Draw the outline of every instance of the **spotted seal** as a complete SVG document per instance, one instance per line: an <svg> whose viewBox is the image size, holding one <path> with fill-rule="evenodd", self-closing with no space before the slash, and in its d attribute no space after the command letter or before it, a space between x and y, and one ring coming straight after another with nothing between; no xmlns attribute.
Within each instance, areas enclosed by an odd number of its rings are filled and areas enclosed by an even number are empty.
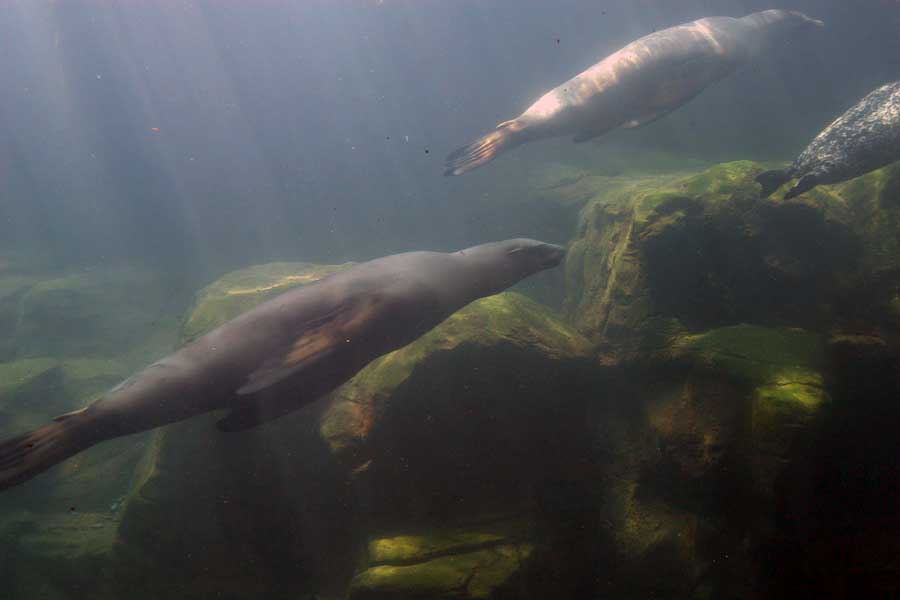
<svg viewBox="0 0 900 600"><path fill-rule="evenodd" d="M789 199L807 191L818 185L842 182L859 176L889 164L900 159L900 80L880 87L870 93L825 128L800 154L788 169L764 172L755 179L762 186L761 197L767 197L783 184L791 179L799 178L797 184L787 191L784 198Z"/></svg>

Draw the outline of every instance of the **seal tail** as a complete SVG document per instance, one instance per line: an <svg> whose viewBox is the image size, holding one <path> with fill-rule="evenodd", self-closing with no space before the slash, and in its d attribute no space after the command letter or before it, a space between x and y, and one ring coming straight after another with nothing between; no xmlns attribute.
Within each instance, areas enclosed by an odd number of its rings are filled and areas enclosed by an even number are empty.
<svg viewBox="0 0 900 600"><path fill-rule="evenodd" d="M467 145L457 149L447 156L445 176L456 176L480 167L497 157L500 153L504 152L521 143L521 126L513 120L499 124L495 130Z"/></svg>
<svg viewBox="0 0 900 600"><path fill-rule="evenodd" d="M769 196L783 184L791 179L791 173L787 170L771 170L762 173L755 178L756 182L762 186L760 197L765 199Z"/></svg>
<svg viewBox="0 0 900 600"><path fill-rule="evenodd" d="M0 442L0 491L4 490L22 483L62 461L93 445L89 429L85 427L84 409L56 417L52 423L28 433Z"/></svg>

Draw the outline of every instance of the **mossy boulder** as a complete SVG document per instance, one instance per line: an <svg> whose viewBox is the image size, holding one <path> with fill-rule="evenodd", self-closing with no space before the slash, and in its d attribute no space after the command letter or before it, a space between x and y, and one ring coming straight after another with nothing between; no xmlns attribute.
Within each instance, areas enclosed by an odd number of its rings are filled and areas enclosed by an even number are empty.
<svg viewBox="0 0 900 600"><path fill-rule="evenodd" d="M772 329L739 324L677 339L673 346L675 355L687 360L703 373L693 380L709 379L709 375L730 380L734 386L737 400L750 399L728 408L728 402L719 402L719 407L702 407L708 396L694 404L706 415L722 414L723 410L732 414L735 430L731 440L740 444L748 451L755 491L768 499L773 498L775 482L789 463L804 452L796 446L812 439L820 430L831 402L824 380L825 358L825 340L821 335L801 330ZM740 420L749 421L749 429ZM741 433L749 437L740 441Z"/></svg>
<svg viewBox="0 0 900 600"><path fill-rule="evenodd" d="M897 268L898 217L892 190L898 178L898 166L889 167L841 185L821 188L792 200L760 199L754 178L764 167L748 160L716 166L690 177L663 176L639 180L590 201L582 210L579 228L567 259L567 316L611 357L628 360L668 345L677 335L745 322L771 326L798 326L818 330L866 319L872 324L891 320L890 306L895 302L900 272ZM876 309L864 316L855 301L864 287L869 297L864 306Z"/></svg>
<svg viewBox="0 0 900 600"><path fill-rule="evenodd" d="M0 499L0 573L0 594L67 598L73 586L94 597L108 597L109 570L114 558L121 498L126 494L143 452L142 436L133 436L102 444L83 452L23 485L5 491ZM6 384L0 392L0 414L4 415L0 436L5 438L44 425L57 415L80 408L128 375L129 368L119 361L106 358L58 359L43 357L0 364L0 377Z"/></svg>
<svg viewBox="0 0 900 600"><path fill-rule="evenodd" d="M330 544L340 546L344 541L332 524L348 520L338 476L328 466L329 455L316 432L315 406L244 434L221 434L213 424L220 415L207 415L172 425L151 434L148 451L124 504L119 547L121 568L130 573L179 573L166 586L160 581L146 584L156 594L169 594L173 584L188 596L223 593L258 595L260 570L276 565L306 563L306 570L292 569L293 578L284 578L287 587L298 585L321 565L322 571L342 567L343 554L328 550ZM249 267L223 276L198 293L192 310L182 322L181 339L186 343L279 293L315 281L347 266L303 263L276 263ZM295 533L315 541L301 544ZM304 521L301 515L319 515Z"/></svg>
<svg viewBox="0 0 900 600"><path fill-rule="evenodd" d="M380 537L369 540L366 565L351 581L348 597L353 600L395 599L399 600L423 598L481 599L502 597L506 594L515 593L522 573L528 568L528 562L533 553L533 545L523 539L527 525L523 523L501 522L451 529L438 529L411 534Z"/></svg>
<svg viewBox="0 0 900 600"><path fill-rule="evenodd" d="M540 478L556 472L551 465L583 465L585 439L581 432L592 364L590 343L540 305L518 294L507 293L473 303L409 346L376 361L334 394L334 402L323 401L245 434L222 434L213 427L214 414L170 426L154 437L154 449L128 498L119 533L121 557L131 571L180 569L189 579L214 576L223 591L257 579L259 570L300 563L305 567L284 580L287 585L342 586L356 568L353 547L372 530L441 520L441 515L481 515L488 504L504 508L503 514L521 514L534 499L530 489ZM331 272L335 269L302 265L295 272L286 267L252 269L216 282L199 295L194 312L185 320L184 339L194 337L276 292L315 279L296 276ZM511 559L499 548L473 550L472 565ZM473 589L495 585L487 570ZM387 494L363 492L370 481ZM369 515L363 528L360 514Z"/></svg>
<svg viewBox="0 0 900 600"><path fill-rule="evenodd" d="M48 409L52 410L54 404L58 405L59 393L58 389L61 384L61 374L58 361L51 358L43 357L0 363L0 436L7 437L19 432L31 430L46 422Z"/></svg>
<svg viewBox="0 0 900 600"><path fill-rule="evenodd" d="M185 342L198 337L266 300L292 288L314 282L326 276L350 266L352 262L339 265L321 265L297 262L277 262L260 265L256 265L228 273L201 290L197 295L194 305L182 327L182 338Z"/></svg>
<svg viewBox="0 0 900 600"><path fill-rule="evenodd" d="M0 375L6 384L0 392L0 437L9 437L43 426L59 415L81 408L129 375L130 368L118 360L107 358L58 359L43 357L0 364ZM68 511L73 505L85 511L105 510L113 500L126 492L142 450L141 438L124 438L93 447L23 486L5 492L2 501L5 506L13 506L27 498L32 510L45 512Z"/></svg>
<svg viewBox="0 0 900 600"><path fill-rule="evenodd" d="M9 597L34 597L63 600L86 597L111 600L117 596L112 592L109 568L115 554L117 520L114 514L83 512L74 509L52 514L32 513L26 510L11 511L5 515L0 525L0 592Z"/></svg>
<svg viewBox="0 0 900 600"><path fill-rule="evenodd" d="M130 267L115 268L97 268L59 275L39 280L18 296L18 313L11 333L17 357L45 356L78 357L85 355L113 355L130 346L140 344L164 313L166 298L166 287L163 280L154 272Z"/></svg>
<svg viewBox="0 0 900 600"><path fill-rule="evenodd" d="M519 294L504 293L479 300L452 315L439 326L408 346L376 360L335 393L332 401L321 422L322 435L334 452L358 466L375 457L364 448L375 430L382 426L394 406L423 406L425 411L432 411L452 399L467 394L475 399L489 396L496 386L513 383L515 388L530 396L533 390L554 394L551 381L537 382L538 377L553 377L557 384L564 370L590 361L591 353L589 343L544 307ZM532 365L543 365L548 370L530 371ZM495 383L485 388L485 381L496 377ZM501 374L514 374L514 380L503 379ZM484 423L472 423L472 427L484 427ZM434 422L436 418L433 414L428 422ZM538 402L529 398L529 405Z"/></svg>
<svg viewBox="0 0 900 600"><path fill-rule="evenodd" d="M652 360L606 367L607 379L591 420L596 431L594 460L603 464L598 504L601 517L597 533L606 548L609 571L603 589L612 597L686 597L702 588L709 597L755 597L753 587L758 568L758 547L769 540L783 506L808 506L812 472L808 467L811 454L834 405L824 379L827 367L825 337L805 330L738 325L713 329L697 334L677 333Z"/></svg>
<svg viewBox="0 0 900 600"><path fill-rule="evenodd" d="M23 307L22 300L29 289L41 280L40 276L33 273L25 273L0 271L0 360L12 360L16 355L17 349L17 340L15 335L23 316Z"/></svg>

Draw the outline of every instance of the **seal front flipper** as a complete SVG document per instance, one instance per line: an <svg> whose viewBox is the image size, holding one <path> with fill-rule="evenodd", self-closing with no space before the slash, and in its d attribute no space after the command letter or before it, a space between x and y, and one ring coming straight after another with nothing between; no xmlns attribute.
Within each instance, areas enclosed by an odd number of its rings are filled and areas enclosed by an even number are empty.
<svg viewBox="0 0 900 600"><path fill-rule="evenodd" d="M330 356L340 348L346 349L365 329L367 324L376 318L384 303L380 293L373 292L352 298L340 304L337 308L323 316L310 321L301 327L294 338L279 348L253 372L248 377L246 383L236 390L237 395L250 395L295 375Z"/></svg>
<svg viewBox="0 0 900 600"><path fill-rule="evenodd" d="M358 337L364 335L366 327L372 322L378 320L385 304L380 294L371 293L346 302L326 315L307 323L291 344L283 346L249 375L245 383L235 391L239 398L239 404L224 418L216 424L221 431L242 431L279 417L298 408L310 400L303 395L304 389L298 389L295 393L279 389L276 394L256 398L252 396L300 374L327 359L334 359L339 351L350 350Z"/></svg>
<svg viewBox="0 0 900 600"><path fill-rule="evenodd" d="M760 195L761 198L766 198L786 182L793 178L788 170L771 170L762 173L755 178L755 181L760 184L762 189Z"/></svg>

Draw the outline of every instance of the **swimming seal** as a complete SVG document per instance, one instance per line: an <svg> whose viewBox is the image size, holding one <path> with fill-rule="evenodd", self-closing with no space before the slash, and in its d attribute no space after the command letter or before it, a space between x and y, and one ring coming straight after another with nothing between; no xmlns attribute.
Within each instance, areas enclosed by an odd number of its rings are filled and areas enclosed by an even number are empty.
<svg viewBox="0 0 900 600"><path fill-rule="evenodd" d="M241 431L291 412L337 388L374 359L411 342L472 301L500 292L531 274L559 265L566 251L558 246L528 239L515 239L476 246L453 253L409 252L365 262L303 287L284 293L235 318L133 376L84 409L63 415L44 427L0 443L0 491L23 482L59 462L99 442L165 425L218 409L231 409L230 414L218 423L222 431Z"/></svg>
<svg viewBox="0 0 900 600"><path fill-rule="evenodd" d="M789 199L807 191L818 185L842 182L859 176L900 159L900 80L883 86L871 92L828 126L804 149L788 169L767 171L758 176L756 180L762 187L761 197L767 197L788 180L799 177L799 181L783 197Z"/></svg>
<svg viewBox="0 0 900 600"><path fill-rule="evenodd" d="M496 129L476 141L453 152L447 158L445 175L459 175L486 164L500 154L525 142L572 134L575 142L583 142L618 127L633 128L655 121L693 98L709 85L731 73L775 43L786 39L797 30L823 24L797 11L767 10L740 18L722 17L705 18L659 31L636 40L544 95L517 118L499 124Z"/></svg>

